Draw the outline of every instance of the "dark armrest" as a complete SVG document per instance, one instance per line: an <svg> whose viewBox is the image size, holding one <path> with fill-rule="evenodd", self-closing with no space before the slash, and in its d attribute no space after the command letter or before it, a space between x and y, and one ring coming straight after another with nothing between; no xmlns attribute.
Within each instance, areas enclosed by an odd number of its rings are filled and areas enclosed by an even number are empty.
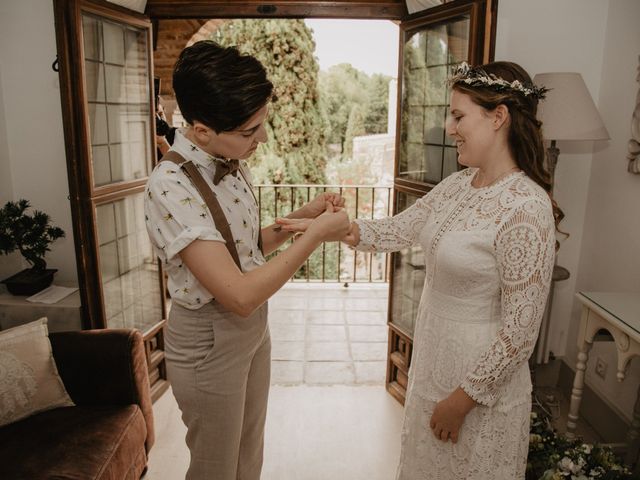
<svg viewBox="0 0 640 480"><path fill-rule="evenodd" d="M49 335L55 360L65 387L75 403L79 405L117 405L138 404L145 418L147 429L147 452L154 442L153 415L147 365L142 334L138 330L124 329L108 329L52 333Z"/></svg>

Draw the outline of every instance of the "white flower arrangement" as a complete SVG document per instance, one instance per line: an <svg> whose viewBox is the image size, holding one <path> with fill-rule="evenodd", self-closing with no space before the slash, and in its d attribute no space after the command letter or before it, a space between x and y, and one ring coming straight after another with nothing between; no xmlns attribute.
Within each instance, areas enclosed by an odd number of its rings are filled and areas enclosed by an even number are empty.
<svg viewBox="0 0 640 480"><path fill-rule="evenodd" d="M548 89L543 86L537 86L532 83L525 84L518 80L515 80L510 82L493 74L489 74L480 68L470 67L467 62L463 62L457 66L454 73L449 82L453 85L460 83L474 87L488 87L499 92L509 91L519 93L526 97L530 97L538 99L543 99Z"/></svg>
<svg viewBox="0 0 640 480"><path fill-rule="evenodd" d="M536 413L532 411L528 460L527 467L527 480L631 480L636 477L625 467L609 448L599 445L584 443L579 439L569 440L552 429L548 419L540 418Z"/></svg>

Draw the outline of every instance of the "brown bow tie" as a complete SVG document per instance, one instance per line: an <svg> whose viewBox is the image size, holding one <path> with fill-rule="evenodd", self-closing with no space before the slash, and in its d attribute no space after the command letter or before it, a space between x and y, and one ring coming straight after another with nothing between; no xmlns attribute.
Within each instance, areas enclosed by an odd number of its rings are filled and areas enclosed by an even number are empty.
<svg viewBox="0 0 640 480"><path fill-rule="evenodd" d="M237 177L237 172L239 168L239 160L235 159L237 160L219 161L216 162L215 174L213 179L214 185L218 185L221 180L228 174L230 173Z"/></svg>

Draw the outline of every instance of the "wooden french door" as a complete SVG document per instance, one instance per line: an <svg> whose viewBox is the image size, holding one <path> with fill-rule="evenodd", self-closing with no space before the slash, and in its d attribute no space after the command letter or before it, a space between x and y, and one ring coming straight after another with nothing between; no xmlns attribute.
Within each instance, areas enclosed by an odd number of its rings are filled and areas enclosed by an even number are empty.
<svg viewBox="0 0 640 480"><path fill-rule="evenodd" d="M447 176L459 169L455 144L445 136L445 123L451 90L446 82L453 67L463 61L475 64L482 63L492 57L491 47L495 25L495 9L485 0L470 0L446 3L411 16L400 22L400 40L398 104L394 190L394 214L405 210ZM387 362L387 390L399 401L404 403L411 360L414 327L425 278L425 267L422 249L417 245L393 254L391 258L390 290L388 316L389 334L389 346Z"/></svg>
<svg viewBox="0 0 640 480"><path fill-rule="evenodd" d="M394 214L402 211L458 167L454 148L444 137L444 123L450 94L446 82L452 66L464 60L478 64L493 57L497 0L454 0L408 16L404 0L349 1L327 3L319 0L241 3L230 1L190 2L171 0L148 0L145 16L100 0L54 0L57 42L60 59L61 91L80 289L85 313L85 328L132 326L145 331L150 370L157 385L156 394L165 388L162 349L162 328L166 314L161 267L153 259L140 208L145 181L155 162L151 47L152 31L150 19L246 18L335 18L386 19L400 21L400 53L394 196ZM407 384L417 304L425 277L421 249L413 247L392 256L391 291L389 303L389 340L387 388L399 401L403 401Z"/></svg>
<svg viewBox="0 0 640 480"><path fill-rule="evenodd" d="M164 364L162 328L166 312L162 272L147 236L143 206L145 182L155 163L151 21L146 17L108 3L79 0L56 0L54 4L70 192L79 281L84 317L84 328L137 328L144 334L153 397L157 398L168 386Z"/></svg>

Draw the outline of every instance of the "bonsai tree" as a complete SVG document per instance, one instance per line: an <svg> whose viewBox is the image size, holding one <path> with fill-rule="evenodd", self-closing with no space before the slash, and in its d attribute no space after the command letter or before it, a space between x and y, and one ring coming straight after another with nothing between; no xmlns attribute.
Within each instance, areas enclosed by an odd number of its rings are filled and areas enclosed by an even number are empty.
<svg viewBox="0 0 640 480"><path fill-rule="evenodd" d="M22 199L17 202L7 202L0 210L0 252L5 255L18 250L31 266L31 270L46 270L45 254L50 250L49 246L56 240L65 236L64 232L61 228L50 225L50 216L35 209L32 215L25 212L31 207L27 200Z"/></svg>

